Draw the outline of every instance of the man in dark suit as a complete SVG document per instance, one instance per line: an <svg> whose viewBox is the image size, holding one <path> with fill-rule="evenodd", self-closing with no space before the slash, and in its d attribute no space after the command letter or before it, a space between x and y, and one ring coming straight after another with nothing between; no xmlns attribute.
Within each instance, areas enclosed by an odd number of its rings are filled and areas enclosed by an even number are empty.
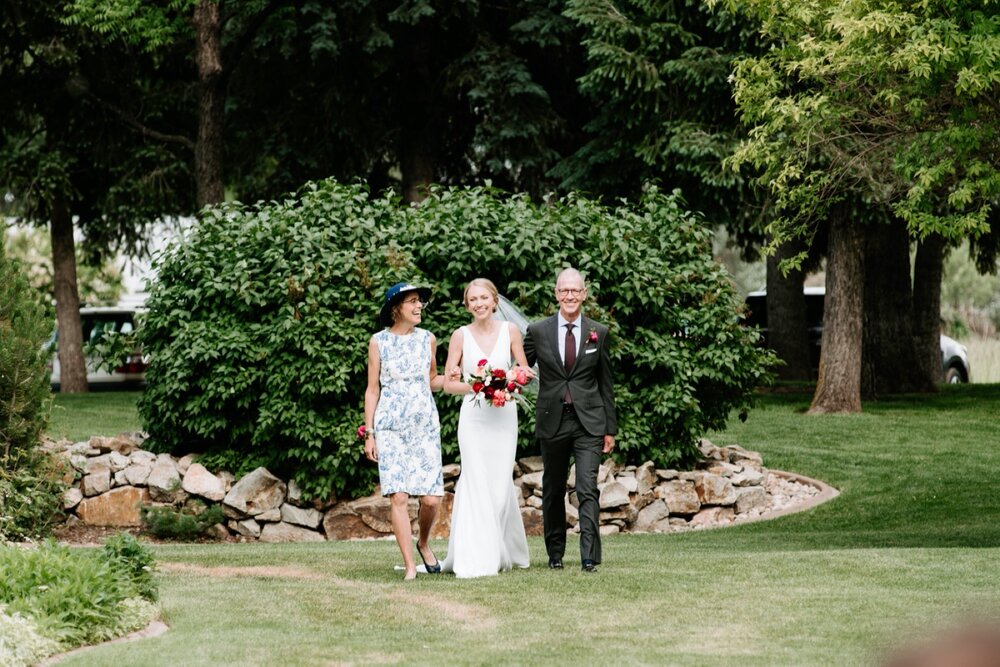
<svg viewBox="0 0 1000 667"><path fill-rule="evenodd" d="M538 363L540 384L536 412L536 433L543 460L543 513L544 535L551 569L562 569L566 539L565 496L570 457L572 453L576 466L576 493L579 504L580 546L583 571L594 572L601 561L601 549L599 529L599 496L597 476L602 457L614 448L617 426L613 387L608 348L608 328L582 315L582 306L588 294L582 275L576 269L568 268L561 272L556 280L555 295L560 307L557 314L529 325L524 341L524 349L529 365Z"/></svg>

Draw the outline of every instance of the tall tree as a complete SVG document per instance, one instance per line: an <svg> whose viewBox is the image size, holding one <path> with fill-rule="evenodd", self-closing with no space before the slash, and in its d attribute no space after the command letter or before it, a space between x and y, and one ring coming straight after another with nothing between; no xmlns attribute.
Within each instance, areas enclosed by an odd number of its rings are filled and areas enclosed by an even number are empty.
<svg viewBox="0 0 1000 667"><path fill-rule="evenodd" d="M0 186L14 197L13 212L24 220L50 227L63 391L86 391L86 374L83 361L75 254L76 232L83 236L87 253L93 257L118 249L135 249L142 245L143 222L177 210L177 192L183 192L184 170L167 150L145 143L143 136L118 132L119 121L109 122L104 109L93 101L112 94L137 100L143 99L144 78L141 65L99 45L78 30L63 23L65 3L6 2L0 17L5 38L0 46L0 88L7 94L0 108ZM98 96L83 95L83 91L97 85Z"/></svg>
<svg viewBox="0 0 1000 667"><path fill-rule="evenodd" d="M1000 18L980 1L950 0L938 3L901 5L883 0L843 3L832 0L729 0L717 3L752 16L775 47L765 53L741 60L734 72L736 101L752 130L735 155L735 163L758 167L782 214L769 228L777 239L808 236L814 224L847 198L889 208L908 224L910 236L921 241L934 234L953 239L983 234L1000 189L1000 99ZM851 378L837 392L818 387L813 406L818 411L852 411L860 408ZM924 356L937 339L924 312L919 330L924 338L916 346ZM859 280L843 280L836 289L858 290ZM919 289L934 289L935 280L920 278ZM913 299L935 303L933 295L915 294ZM924 263L921 268L932 275L938 270ZM851 323L849 329L861 336L861 327Z"/></svg>

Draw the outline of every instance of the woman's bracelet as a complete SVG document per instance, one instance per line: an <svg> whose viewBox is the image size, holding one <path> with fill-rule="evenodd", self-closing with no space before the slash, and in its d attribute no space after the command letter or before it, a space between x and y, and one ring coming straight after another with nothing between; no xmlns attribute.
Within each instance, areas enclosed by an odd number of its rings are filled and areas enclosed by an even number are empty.
<svg viewBox="0 0 1000 667"><path fill-rule="evenodd" d="M365 439L367 439L370 437L374 437L375 433L374 429L366 429L365 432Z"/></svg>

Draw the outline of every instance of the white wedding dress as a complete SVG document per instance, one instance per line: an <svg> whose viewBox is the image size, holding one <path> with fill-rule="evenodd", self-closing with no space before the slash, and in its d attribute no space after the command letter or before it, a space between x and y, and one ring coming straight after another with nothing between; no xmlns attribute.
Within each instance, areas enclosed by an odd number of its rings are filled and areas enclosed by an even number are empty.
<svg viewBox="0 0 1000 667"><path fill-rule="evenodd" d="M441 565L444 572L453 572L459 578L487 576L516 567L525 568L529 567L529 551L512 476L517 439L517 408L513 401L500 408L492 406L483 398L476 404L471 395L466 395L462 403L458 429L458 440L461 457L461 474L456 486L447 554ZM488 354L481 350L467 327L462 327L463 339L462 367L463 377L474 371L480 359L486 359L493 368L508 368L511 364L509 325L502 321L494 349Z"/></svg>

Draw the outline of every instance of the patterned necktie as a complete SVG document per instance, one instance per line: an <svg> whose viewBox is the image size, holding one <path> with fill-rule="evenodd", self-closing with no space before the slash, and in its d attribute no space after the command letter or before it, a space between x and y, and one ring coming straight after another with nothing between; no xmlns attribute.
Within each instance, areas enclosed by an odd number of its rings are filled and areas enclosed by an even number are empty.
<svg viewBox="0 0 1000 667"><path fill-rule="evenodd" d="M567 374L570 373L575 363L577 350L576 347L575 337L573 333L574 324L570 323L565 325L567 330L565 336L564 364ZM572 404L572 398L568 384L564 396L564 404Z"/></svg>

